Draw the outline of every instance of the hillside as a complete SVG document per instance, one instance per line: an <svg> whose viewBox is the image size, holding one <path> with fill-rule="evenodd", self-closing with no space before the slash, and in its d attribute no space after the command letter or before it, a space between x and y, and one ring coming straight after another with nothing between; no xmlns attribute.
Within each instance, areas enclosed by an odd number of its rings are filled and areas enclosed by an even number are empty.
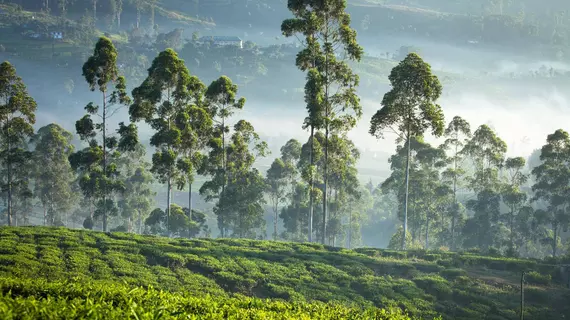
<svg viewBox="0 0 570 320"><path fill-rule="evenodd" d="M36 227L0 228L0 288L4 295L0 299L0 310L6 310L6 305L18 307L15 312L25 312L30 299L38 299L35 306L46 306L45 296L57 296L48 307L53 310L73 300L77 309L86 308L85 297L97 297L97 292L108 290L101 299L114 300L128 296L142 308L157 307L157 292L141 290L128 293L126 286L147 286L171 292L186 292L185 298L164 293L166 309L183 303L181 299L189 299L195 305L208 305L208 299L218 299L218 306L226 305L225 301L238 294L261 298L284 299L302 306L299 315L315 309L302 304L315 300L354 306L401 307L412 315L430 319L440 314L446 319L518 319L519 297L518 281L522 270L535 271L527 276L525 319L560 319L561 315L570 316L570 308L567 304L570 292L559 284L565 281L559 272L559 268L536 261L486 257L466 253L460 254L441 252L401 252L372 249L349 250L310 244L228 239L174 239L119 233L109 233ZM262 305L251 301L269 313L284 308L277 301ZM232 301L237 309L243 308L249 300ZM123 300L100 309L119 308ZM338 306L333 312L350 312ZM73 285L61 282L73 278Z"/></svg>

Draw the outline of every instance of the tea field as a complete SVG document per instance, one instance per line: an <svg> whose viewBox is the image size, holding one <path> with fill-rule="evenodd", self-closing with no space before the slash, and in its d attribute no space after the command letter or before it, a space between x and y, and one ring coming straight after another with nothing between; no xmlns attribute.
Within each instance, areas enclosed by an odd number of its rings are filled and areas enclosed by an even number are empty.
<svg viewBox="0 0 570 320"><path fill-rule="evenodd" d="M560 319L570 317L570 290L564 286L565 280L558 267L540 261L480 256L470 253L460 253L413 251L403 252L365 248L350 250L313 244L231 239L175 239L120 233L107 233L59 228L27 227L2 227L0 233L0 314L7 315L4 319L129 319L172 318L201 319L409 319L398 311L403 310L412 318L432 319L440 316L444 319L519 319L520 295L520 272L528 271L525 292L525 319Z"/></svg>

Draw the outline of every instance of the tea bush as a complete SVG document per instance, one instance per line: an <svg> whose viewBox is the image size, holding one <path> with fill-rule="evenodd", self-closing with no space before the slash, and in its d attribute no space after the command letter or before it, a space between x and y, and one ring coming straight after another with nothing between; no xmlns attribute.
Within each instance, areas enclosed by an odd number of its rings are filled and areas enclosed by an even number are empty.
<svg viewBox="0 0 570 320"><path fill-rule="evenodd" d="M334 302L334 307L357 311L361 308L402 309L412 317L430 319L440 315L445 319L518 319L520 271L534 271L540 276L552 275L552 281L542 283L526 296L525 318L547 320L570 316L570 291L554 280L558 267L534 260L481 256L476 254L418 250L406 252L368 248L349 250L310 243L295 243L238 239L176 239L121 233L107 233L59 228L29 227L2 227L0 231L0 281L12 281L12 295L4 290L3 306L11 305L21 312L12 317L16 318L27 310L40 316L44 307L56 317L62 313L50 307L39 289L34 294L28 292L25 286L34 284L25 279L31 279L46 286L46 294L50 292L48 280L61 285L67 279L73 279L87 287L123 286L119 291L112 291L112 295L128 292L127 288L141 287L143 291L151 287L166 294L182 293L191 297L201 297L217 305L228 299L241 299L245 296L271 300L270 304L286 301L303 305ZM91 302L85 300L85 293L79 289L62 297L55 293L48 298L58 306L74 310L68 318L88 310L88 303L99 303L96 310L102 310L99 319L110 317L132 317L106 300L99 302L93 295ZM143 304L140 315L163 312ZM272 320L273 314L264 309L251 318L262 318L263 312L269 312L267 318ZM303 312L298 318L312 318ZM214 314L202 319L217 319ZM239 303L230 302L238 309Z"/></svg>

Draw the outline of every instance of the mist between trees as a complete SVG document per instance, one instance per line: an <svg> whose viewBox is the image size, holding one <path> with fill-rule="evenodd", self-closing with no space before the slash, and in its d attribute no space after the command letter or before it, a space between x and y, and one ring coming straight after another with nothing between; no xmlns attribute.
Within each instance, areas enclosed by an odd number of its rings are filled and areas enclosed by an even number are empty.
<svg viewBox="0 0 570 320"><path fill-rule="evenodd" d="M389 75L390 86L372 119L364 119L357 90L359 78L349 66L364 57L344 1L312 1L288 7L293 17L282 22L281 31L285 37L296 37L301 45L295 64L305 75L306 117L299 122L299 129L308 131L307 141L290 140L282 147L266 173L254 167L257 160L270 156L268 147L247 119L235 119L236 112L248 107L245 98L239 96L238 86L226 75L207 85L190 72L173 48L158 53L140 84L128 94L126 78L119 73L117 49L109 38L101 37L81 70L89 89L100 97L85 107L85 115L76 122L74 133L84 143L78 150L72 144L75 135L55 122L34 131L36 103L10 62L0 64L0 131L3 199L2 223L9 225L31 225L35 212L41 212L42 225L73 226L78 223L85 228L164 235L174 237L230 237L319 242L333 246L358 247L374 242L374 237L389 239L388 248L401 249L479 250L513 256L540 257L565 255L568 246L566 230L570 222L570 136L562 128L547 136L543 147L527 159L520 157L506 158L507 145L487 124L475 128L458 116L447 119L438 101L444 88L427 63L417 53L408 53ZM358 179L359 151L346 134L360 121L370 121L370 134L380 139L396 137L397 148L389 160L391 175L378 186ZM154 131L147 147L139 141L138 126L144 123ZM177 204L172 195L175 190L187 192L186 208ZM431 145L423 139L429 135L446 138L442 145ZM198 193L213 209L194 208ZM129 124L118 120L117 111L128 108ZM164 194L166 208L156 208L156 193Z"/></svg>

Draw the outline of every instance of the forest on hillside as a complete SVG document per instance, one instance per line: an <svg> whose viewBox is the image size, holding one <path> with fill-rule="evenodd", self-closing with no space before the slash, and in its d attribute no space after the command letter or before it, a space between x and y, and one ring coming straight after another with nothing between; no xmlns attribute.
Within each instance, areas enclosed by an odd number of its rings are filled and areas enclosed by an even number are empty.
<svg viewBox="0 0 570 320"><path fill-rule="evenodd" d="M283 21L280 30L284 37L301 39L300 47L275 46L258 54L254 43L247 43L243 56L230 56L228 48L209 49L212 44L199 43L197 34L183 47L179 30L118 37L109 30L107 35L95 32L95 18L84 15L79 40L90 44L90 51L84 58L81 72L84 84L72 82L73 92L95 92L98 98L84 107L85 113L70 129L54 123L35 129L37 109L43 107L28 92L15 67L7 61L0 65L0 147L4 209L0 220L6 225L28 225L39 207L44 226L67 226L78 221L84 228L190 238L211 236L317 242L351 248L363 246L379 231L390 232L390 248L418 248L452 250L478 250L488 253L538 258L564 256L568 251L570 171L570 135L561 128L544 138L544 146L529 158L506 157L507 145L490 125L470 124L463 118L447 114L438 101L446 88L419 54L407 51L386 77L389 87L372 119L363 119L360 97L355 89L361 84L352 64L365 56L344 1L289 8L291 16ZM299 130L307 132L306 140L289 139L274 155L249 121L235 116L249 105L241 95L236 80L223 75L222 64L262 77L271 57L282 54L281 50L296 51L290 69L298 68L306 78L300 84L306 105L306 115L299 118ZM361 153L347 134L360 122L369 123L372 137L395 140L397 145L389 160L391 175L378 185L358 179L357 164ZM126 44L145 48L155 56L132 70L122 63L129 52L116 49ZM190 70L200 69L200 61L186 61L180 56L204 56L202 61L214 60L216 79L207 83ZM148 125L153 133L148 145L139 140L139 127ZM187 191L188 200L180 204L172 199L173 190ZM212 206L211 212L194 208L197 195ZM264 172L253 165L261 158L271 158L271 166ZM164 194L164 207L153 202L157 183ZM429 136L446 138L441 146L425 142ZM41 1L36 10L66 3ZM117 112L128 109L129 121L118 120ZM77 149L72 142L78 137L83 144ZM268 210L271 216L269 229L265 215ZM145 39L156 40L145 47ZM394 222L403 227L394 231ZM321 17L313 12L329 12Z"/></svg>

